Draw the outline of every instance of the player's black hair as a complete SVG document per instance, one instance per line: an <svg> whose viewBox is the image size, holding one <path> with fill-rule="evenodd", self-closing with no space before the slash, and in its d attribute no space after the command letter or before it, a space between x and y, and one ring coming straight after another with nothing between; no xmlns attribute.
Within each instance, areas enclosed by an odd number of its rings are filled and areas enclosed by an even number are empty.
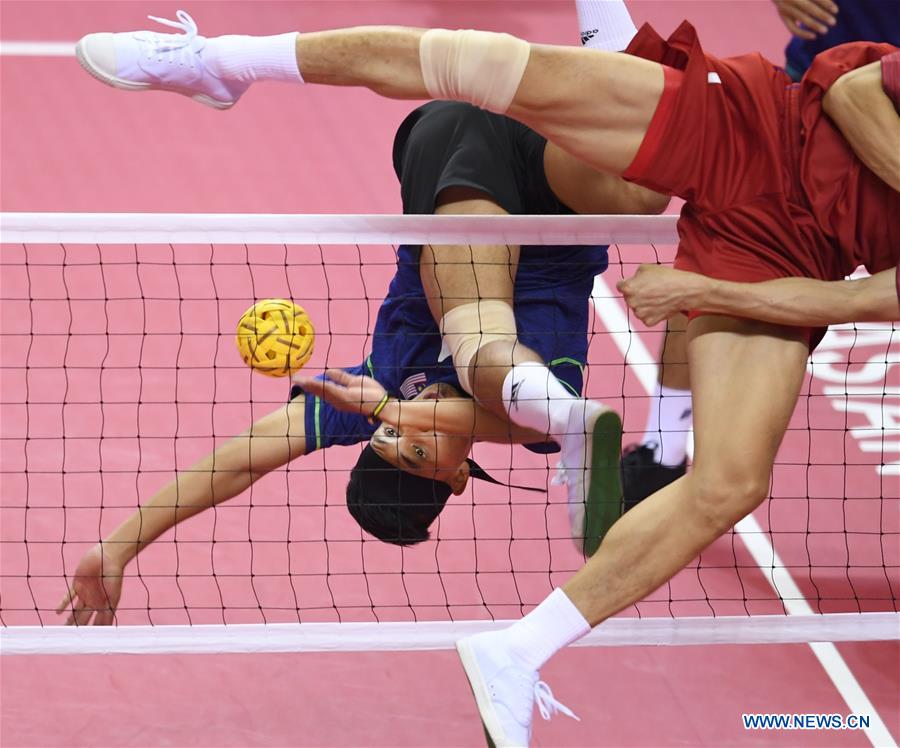
<svg viewBox="0 0 900 748"><path fill-rule="evenodd" d="M410 474L392 465L377 454L371 445L366 445L351 473L346 494L349 512L364 530L382 541L403 546L414 545L430 538L429 527L442 511L452 491L447 483ZM470 476L500 485L505 485L490 476L472 460L468 459ZM512 486L538 492L543 489Z"/></svg>
<svg viewBox="0 0 900 748"><path fill-rule="evenodd" d="M440 513L451 493L451 488L447 483L410 474L392 465L377 454L371 445L366 445L351 473L347 489L347 503L350 513L364 530L380 540L402 546L411 545L427 540L430 536L428 528Z"/></svg>

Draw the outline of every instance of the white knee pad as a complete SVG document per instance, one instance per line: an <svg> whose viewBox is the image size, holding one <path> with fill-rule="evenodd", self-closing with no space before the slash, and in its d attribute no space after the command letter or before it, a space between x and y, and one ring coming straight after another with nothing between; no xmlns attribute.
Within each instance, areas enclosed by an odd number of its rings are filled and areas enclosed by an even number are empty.
<svg viewBox="0 0 900 748"><path fill-rule="evenodd" d="M512 305L498 300L481 300L454 308L445 314L440 323L442 338L442 349L439 360L443 360L451 355L461 386L472 395L472 386L469 376L469 368L479 349L491 342L501 340L513 343L517 340L516 324Z"/></svg>
<svg viewBox="0 0 900 748"><path fill-rule="evenodd" d="M420 65L426 88L430 96L435 99L462 100L496 113L505 113L511 104L523 76L530 54L530 43L507 34L470 30L456 30L433 29L424 33L420 41Z"/></svg>

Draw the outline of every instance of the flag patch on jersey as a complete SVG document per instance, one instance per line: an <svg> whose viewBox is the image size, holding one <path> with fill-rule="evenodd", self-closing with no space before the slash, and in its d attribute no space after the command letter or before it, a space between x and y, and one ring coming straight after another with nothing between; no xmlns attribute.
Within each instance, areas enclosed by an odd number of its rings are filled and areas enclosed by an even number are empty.
<svg viewBox="0 0 900 748"><path fill-rule="evenodd" d="M418 373L408 377L400 386L400 391L403 398L408 400L412 399L425 388L426 377L425 373Z"/></svg>

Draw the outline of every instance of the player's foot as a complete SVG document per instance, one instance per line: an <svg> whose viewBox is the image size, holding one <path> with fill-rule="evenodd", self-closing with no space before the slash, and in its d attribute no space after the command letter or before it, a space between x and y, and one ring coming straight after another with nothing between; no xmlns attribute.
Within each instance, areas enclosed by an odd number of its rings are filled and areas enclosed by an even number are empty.
<svg viewBox="0 0 900 748"><path fill-rule="evenodd" d="M250 84L234 80L225 81L213 74L204 62L203 53L210 41L197 33L197 25L187 13L179 10L177 14L178 22L148 16L153 20L182 32L178 34L159 33L148 31L116 33L94 33L83 37L76 43L76 56L79 62L92 76L111 86L126 90L161 90L175 92L217 109L227 109L234 105Z"/></svg>
<svg viewBox="0 0 900 748"><path fill-rule="evenodd" d="M563 471L563 480L568 486L568 505L572 536L577 548L587 557L593 555L606 533L622 514L622 495L620 475L620 461L622 425L619 415L605 406L588 400L578 400L570 411L567 433L561 444L561 460Z"/></svg>
<svg viewBox="0 0 900 748"><path fill-rule="evenodd" d="M625 450L622 457L622 482L625 512L633 507L647 497L686 474L687 464L686 460L679 465L667 466L657 462L655 456L656 444L651 443L629 445Z"/></svg>
<svg viewBox="0 0 900 748"><path fill-rule="evenodd" d="M538 672L522 666L507 652L503 632L490 632L471 636L458 641L456 646L475 698L489 743L497 748L516 747L520 748L530 745L533 707L536 702L541 716L548 721L555 713L560 712L574 719L579 719L571 710L555 700L548 685L539 679Z"/></svg>

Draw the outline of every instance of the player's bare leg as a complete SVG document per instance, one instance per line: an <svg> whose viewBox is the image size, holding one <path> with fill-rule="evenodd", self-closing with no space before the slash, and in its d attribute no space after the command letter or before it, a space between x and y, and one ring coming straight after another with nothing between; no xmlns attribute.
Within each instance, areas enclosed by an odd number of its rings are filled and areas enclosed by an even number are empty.
<svg viewBox="0 0 900 748"><path fill-rule="evenodd" d="M701 317L690 323L688 348L695 408L695 460L691 473L645 500L616 523L593 558L563 587L592 626L646 596L674 575L698 553L766 499L774 459L791 416L803 380L808 350L805 342L792 337L784 328L721 317Z"/></svg>
<svg viewBox="0 0 900 748"><path fill-rule="evenodd" d="M647 420L644 433L638 442L627 446L623 452L622 465L623 491L626 508L631 508L644 499L684 475L687 469L687 446L693 422L689 372L687 360L687 318L681 313L668 320L659 358L659 375L648 405Z"/></svg>
<svg viewBox="0 0 900 748"><path fill-rule="evenodd" d="M551 437L561 445L563 463L567 469L570 526L575 544L583 553L593 553L603 535L621 513L618 461L621 438L621 422L618 416L603 406L574 396L551 372L536 352L518 341L513 305L514 284L520 249L515 245L424 246L420 258L420 274L432 314L440 326L463 388L488 410ZM505 214L504 210L480 191L464 188L450 188L441 193L436 214Z"/></svg>
<svg viewBox="0 0 900 748"><path fill-rule="evenodd" d="M516 118L594 167L617 174L623 173L634 159L663 90L663 67L656 63L626 55L595 50L532 44L526 67L508 110L484 107ZM419 51L424 30L395 27L364 27L297 35L297 64L306 82L365 87L390 98L431 98L423 77ZM486 60L476 75L491 75L492 61ZM486 34L485 43L501 44L501 34Z"/></svg>
<svg viewBox="0 0 900 748"><path fill-rule="evenodd" d="M617 174L623 173L636 155L664 88L664 66L633 56L589 49L530 44L509 35L486 32L453 32L395 27L366 27L296 34L292 54L290 33L272 37L201 37L192 18L181 12L178 22L165 22L183 34L128 33L87 35L76 44L78 60L91 74L109 85L130 90L160 89L180 93L217 108L231 108L250 84L259 80L274 80L365 87L387 97L410 99L444 98L469 102L518 119L594 167Z"/></svg>
<svg viewBox="0 0 900 748"><path fill-rule="evenodd" d="M510 737L505 726L531 728L519 719L510 720L509 714L530 715L533 696L515 684L537 679L537 671L556 651L584 635L590 628L651 593L682 569L692 558L765 500L775 455L792 413L805 371L808 346L783 328L720 317L702 317L689 326L689 353L696 408L696 446L694 471L661 490L624 515L607 534L597 552L563 588L554 591L542 604L507 630L469 637L458 644L483 719L498 746ZM501 701L490 695L503 692Z"/></svg>

